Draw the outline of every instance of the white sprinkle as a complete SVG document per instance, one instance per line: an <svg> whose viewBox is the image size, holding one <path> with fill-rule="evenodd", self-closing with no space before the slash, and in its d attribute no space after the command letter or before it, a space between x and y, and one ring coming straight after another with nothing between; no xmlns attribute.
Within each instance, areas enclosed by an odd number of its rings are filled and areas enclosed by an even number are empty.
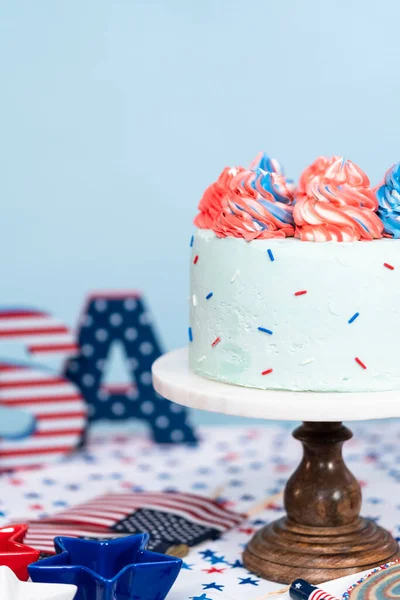
<svg viewBox="0 0 400 600"><path fill-rule="evenodd" d="M198 359L197 362L199 363L203 362L206 358L206 355L204 355Z"/></svg>
<svg viewBox="0 0 400 600"><path fill-rule="evenodd" d="M315 361L315 359L314 358L310 358L306 360L301 363L301 365L306 365L311 363Z"/></svg>
<svg viewBox="0 0 400 600"><path fill-rule="evenodd" d="M193 306L197 306L197 299L195 294L193 294L192 299Z"/></svg>
<svg viewBox="0 0 400 600"><path fill-rule="evenodd" d="M347 264L341 257L337 256L336 257L337 261L343 266L347 266Z"/></svg>
<svg viewBox="0 0 400 600"><path fill-rule="evenodd" d="M241 272L237 271L236 272L233 276L230 282L233 283L236 279L237 277L240 273Z"/></svg>
<svg viewBox="0 0 400 600"><path fill-rule="evenodd" d="M330 313L336 316L340 316L340 311L337 306L334 302L329 302L328 305Z"/></svg>

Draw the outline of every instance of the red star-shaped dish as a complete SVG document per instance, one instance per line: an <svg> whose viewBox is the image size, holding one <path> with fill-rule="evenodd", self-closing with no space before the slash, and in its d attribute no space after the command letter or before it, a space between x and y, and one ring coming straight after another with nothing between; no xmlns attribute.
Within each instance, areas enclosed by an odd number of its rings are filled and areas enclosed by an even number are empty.
<svg viewBox="0 0 400 600"><path fill-rule="evenodd" d="M28 529L27 524L16 524L0 528L0 564L8 566L20 580L25 581L28 579L28 575L27 566L32 563L38 560L40 552L22 543Z"/></svg>

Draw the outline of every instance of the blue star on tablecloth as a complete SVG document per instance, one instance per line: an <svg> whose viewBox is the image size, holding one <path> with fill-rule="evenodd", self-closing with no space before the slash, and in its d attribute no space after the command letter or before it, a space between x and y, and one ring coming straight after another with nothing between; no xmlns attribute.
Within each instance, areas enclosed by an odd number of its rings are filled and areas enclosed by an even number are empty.
<svg viewBox="0 0 400 600"><path fill-rule="evenodd" d="M211 582L213 583L206 584L202 584L203 588L203 590L212 589L219 590L217 591L222 591L225 586L221 584L217 584L216 582Z"/></svg>
<svg viewBox="0 0 400 600"><path fill-rule="evenodd" d="M251 520L251 524L257 526L261 526L266 524L268 522L262 519L256 519L252 521Z"/></svg>
<svg viewBox="0 0 400 600"><path fill-rule="evenodd" d="M68 502L63 500L56 500L51 504L56 507L63 507L68 506Z"/></svg>
<svg viewBox="0 0 400 600"><path fill-rule="evenodd" d="M67 484L66 486L65 484L65 489L66 489L70 491L78 491L80 489L80 485L78 484Z"/></svg>
<svg viewBox="0 0 400 600"><path fill-rule="evenodd" d="M207 550L199 551L199 554L203 556L204 559L206 559L214 556L216 552L209 549L205 549Z"/></svg>
<svg viewBox="0 0 400 600"><path fill-rule="evenodd" d="M237 559L234 563L230 564L230 565L232 569L239 568L244 568L244 567L243 563L239 560Z"/></svg>
<svg viewBox="0 0 400 600"><path fill-rule="evenodd" d="M205 596L207 595L203 593L201 596L195 596L189 597L189 600L213 600Z"/></svg>
<svg viewBox="0 0 400 600"><path fill-rule="evenodd" d="M238 578L240 581L238 585L242 585L249 584L249 585L258 586L259 582L259 580L253 579L250 578L252 577L248 577L246 578Z"/></svg>
<svg viewBox="0 0 400 600"><path fill-rule="evenodd" d="M244 494L238 499L241 501L245 501L243 502L249 501L253 501L255 500L255 496L251 494Z"/></svg>
<svg viewBox="0 0 400 600"><path fill-rule="evenodd" d="M223 556L221 556L219 557L214 555L209 558L209 562L211 562L211 564L226 563L225 557Z"/></svg>

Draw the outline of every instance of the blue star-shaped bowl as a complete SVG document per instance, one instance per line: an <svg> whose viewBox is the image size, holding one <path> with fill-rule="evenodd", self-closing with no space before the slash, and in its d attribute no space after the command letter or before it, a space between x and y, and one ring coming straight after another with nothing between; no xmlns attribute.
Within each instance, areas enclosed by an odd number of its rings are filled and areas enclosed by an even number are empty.
<svg viewBox="0 0 400 600"><path fill-rule="evenodd" d="M79 587L75 600L164 600L179 573L182 563L180 559L145 550L149 538L148 534L144 533L106 541L98 541L61 537L56 537L54 543L57 554L32 564L28 568L31 579L35 582L64 583L74 584Z"/></svg>

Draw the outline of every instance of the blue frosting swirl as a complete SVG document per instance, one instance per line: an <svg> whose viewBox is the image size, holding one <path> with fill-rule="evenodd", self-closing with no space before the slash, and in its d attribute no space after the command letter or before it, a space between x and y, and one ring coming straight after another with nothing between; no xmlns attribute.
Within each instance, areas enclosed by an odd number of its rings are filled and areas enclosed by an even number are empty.
<svg viewBox="0 0 400 600"><path fill-rule="evenodd" d="M384 225L384 233L396 239L400 239L400 163L397 163L387 171L383 184L378 189L376 193L379 205L377 213Z"/></svg>
<svg viewBox="0 0 400 600"><path fill-rule="evenodd" d="M271 193L278 202L282 202L284 204L291 204L294 199L293 194L289 190L286 182L283 177L278 177L275 175L267 172L261 179L260 183L265 190Z"/></svg>
<svg viewBox="0 0 400 600"><path fill-rule="evenodd" d="M294 225L292 210L282 205L290 205L292 201L293 197L286 187L283 177L276 176L276 174L268 172L264 172L261 168L251 170L254 175L250 179L252 188L257 191L260 195L258 202L275 217L280 221L287 224ZM265 192L270 193L276 202L271 202L266 196Z"/></svg>
<svg viewBox="0 0 400 600"><path fill-rule="evenodd" d="M258 167L251 170L255 175L255 177L251 184L255 190L259 185L264 190L270 193L276 201L285 204L292 204L294 200L294 195L288 187L287 182L282 174L274 172L266 172L263 168Z"/></svg>
<svg viewBox="0 0 400 600"><path fill-rule="evenodd" d="M255 170L260 169L269 173L278 173L283 175L284 171L282 166L276 159L272 158L265 152L260 152L251 164L249 169Z"/></svg>

